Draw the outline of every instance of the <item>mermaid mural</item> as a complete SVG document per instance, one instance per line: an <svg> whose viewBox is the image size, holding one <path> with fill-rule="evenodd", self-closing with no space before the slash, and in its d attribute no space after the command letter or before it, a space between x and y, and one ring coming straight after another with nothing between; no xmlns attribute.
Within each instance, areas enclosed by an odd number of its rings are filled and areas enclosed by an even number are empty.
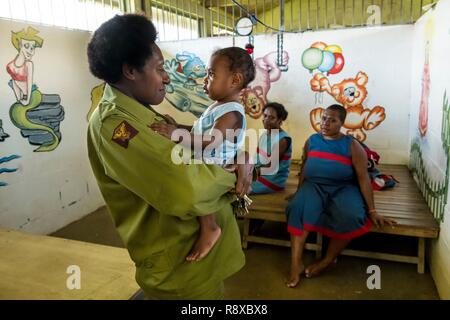
<svg viewBox="0 0 450 320"><path fill-rule="evenodd" d="M59 144L61 140L61 134L59 129L60 123L64 118L64 110L60 103L60 99L59 95L53 94L43 94L33 82L34 68L32 60L36 48L41 48L43 44L43 39L37 35L39 31L31 27L15 32L12 31L11 42L18 52L17 56L13 60L7 64L6 69L11 78L8 84L12 89L15 95L16 101L10 108L10 118L14 125L21 130L22 136L28 138L30 144L39 146L34 152L46 152L54 150Z"/></svg>

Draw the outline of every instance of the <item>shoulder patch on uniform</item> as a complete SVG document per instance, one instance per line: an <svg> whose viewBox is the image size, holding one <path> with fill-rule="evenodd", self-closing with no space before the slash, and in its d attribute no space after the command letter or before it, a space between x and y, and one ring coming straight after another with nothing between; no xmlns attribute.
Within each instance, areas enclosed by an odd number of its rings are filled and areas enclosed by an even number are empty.
<svg viewBox="0 0 450 320"><path fill-rule="evenodd" d="M130 140L137 135L139 131L134 128L126 121L122 121L114 130L113 137L112 135L112 140L121 146L125 148L127 148Z"/></svg>

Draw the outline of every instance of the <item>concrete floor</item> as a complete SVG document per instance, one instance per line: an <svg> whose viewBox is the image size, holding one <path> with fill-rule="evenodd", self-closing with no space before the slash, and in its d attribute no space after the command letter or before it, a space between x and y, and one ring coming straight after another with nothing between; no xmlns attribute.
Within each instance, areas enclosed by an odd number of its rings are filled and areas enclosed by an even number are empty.
<svg viewBox="0 0 450 320"><path fill-rule="evenodd" d="M255 299L367 299L440 299L428 268L423 275L417 273L415 265L409 264L344 256L339 257L337 266L317 278L309 279L303 279L299 286L293 289L287 288L284 284L283 280L287 273L289 268L290 249L271 245L249 244L246 254L246 264L244 268L225 282L225 298L241 300ZM119 247L124 247L105 208L100 209L52 234L53 236ZM398 253L407 253L416 251L415 239L384 235L370 234L357 240L352 244L352 248L364 248L370 250L376 243L377 247L391 248ZM368 290L366 283L369 276L366 271L370 265L378 265L381 270L381 289ZM286 237L285 227L281 224L273 223L265 223L259 232L278 237ZM314 253L306 250L304 260L306 265L314 261ZM237 222L242 228L242 221Z"/></svg>

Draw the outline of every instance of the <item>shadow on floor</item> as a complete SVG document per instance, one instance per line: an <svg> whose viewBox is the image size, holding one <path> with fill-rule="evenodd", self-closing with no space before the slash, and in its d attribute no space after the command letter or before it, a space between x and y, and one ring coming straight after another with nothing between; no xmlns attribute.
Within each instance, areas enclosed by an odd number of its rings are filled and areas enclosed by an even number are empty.
<svg viewBox="0 0 450 320"><path fill-rule="evenodd" d="M246 252L246 265L236 274L225 281L225 298L241 300L254 299L296 299L434 299L440 299L428 268L424 274L418 274L415 265L402 263L343 256L339 257L337 266L320 277L311 279L303 279L299 285L293 289L287 288L284 284L284 279L289 269L290 259L290 249L270 245L250 244ZM123 247L122 242L109 216L105 207L104 207L73 223L55 232L52 236L119 247ZM413 239L375 234L370 234L352 242L352 248L364 248L370 251L372 247L379 247L390 248L394 251L405 253L411 253L416 247ZM381 271L381 289L368 290L367 285L367 279L372 275L367 273L367 268L372 265L379 266ZM276 223L265 223L261 228L260 233L278 237L286 237L285 225ZM314 261L314 253L306 251L304 255L304 259L306 266ZM143 298L142 292L137 292L133 298L138 300ZM238 220L238 223L242 229L242 220Z"/></svg>

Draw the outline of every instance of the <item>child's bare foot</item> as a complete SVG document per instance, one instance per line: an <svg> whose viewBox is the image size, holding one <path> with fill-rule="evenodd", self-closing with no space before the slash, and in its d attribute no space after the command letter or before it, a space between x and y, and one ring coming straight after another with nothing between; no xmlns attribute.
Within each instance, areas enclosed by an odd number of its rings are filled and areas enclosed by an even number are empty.
<svg viewBox="0 0 450 320"><path fill-rule="evenodd" d="M290 288L293 288L297 286L300 281L301 275L304 273L305 269L304 265L302 264L298 266L292 266L291 269L289 279L285 281L286 286Z"/></svg>
<svg viewBox="0 0 450 320"><path fill-rule="evenodd" d="M324 259L321 260L316 262L308 267L305 271L305 275L308 279L309 278L315 277L321 275L321 273L327 270L336 265L337 261L337 259L331 262Z"/></svg>
<svg viewBox="0 0 450 320"><path fill-rule="evenodd" d="M220 237L221 233L221 228L217 226L216 228L201 228L200 234L190 254L186 258L187 261L199 261L207 255L216 243Z"/></svg>

